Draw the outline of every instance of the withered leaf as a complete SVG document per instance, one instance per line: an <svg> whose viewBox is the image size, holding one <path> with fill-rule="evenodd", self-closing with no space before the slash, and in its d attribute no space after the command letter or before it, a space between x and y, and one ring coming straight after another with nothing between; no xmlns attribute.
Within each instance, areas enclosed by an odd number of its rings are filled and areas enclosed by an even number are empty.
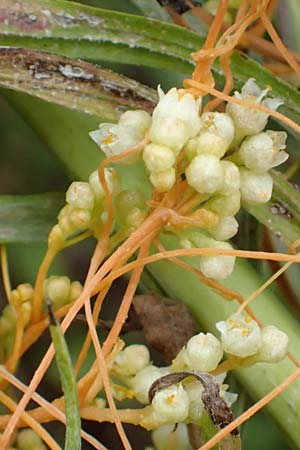
<svg viewBox="0 0 300 450"><path fill-rule="evenodd" d="M182 303L176 300L162 297L158 295L148 294L134 296L133 306L141 324L146 339L150 346L151 346L160 352L167 364L170 364L180 350L196 332L197 328L196 322L188 308Z"/></svg>

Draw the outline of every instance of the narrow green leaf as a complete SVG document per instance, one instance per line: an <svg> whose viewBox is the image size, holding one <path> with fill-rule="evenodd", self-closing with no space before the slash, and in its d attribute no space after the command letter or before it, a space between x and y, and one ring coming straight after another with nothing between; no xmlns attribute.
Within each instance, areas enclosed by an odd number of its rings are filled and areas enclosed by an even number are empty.
<svg viewBox="0 0 300 450"><path fill-rule="evenodd" d="M25 243L46 241L51 227L55 224L57 215L64 203L64 194L58 193L48 193L39 195L15 196L6 195L0 196L0 242L5 243L18 242Z"/></svg>
<svg viewBox="0 0 300 450"><path fill-rule="evenodd" d="M101 69L91 64L41 52L17 48L0 48L0 86L22 91L51 102L63 105L75 110L102 117L106 117L108 121L115 121L123 109L138 108L152 110L157 100L156 93L151 89L135 81L110 71Z"/></svg>
<svg viewBox="0 0 300 450"><path fill-rule="evenodd" d="M171 22L171 18L167 11L161 6L159 4L156 0L130 0L130 2L140 10L145 16L166 22Z"/></svg>
<svg viewBox="0 0 300 450"><path fill-rule="evenodd" d="M61 381L64 396L66 419L66 427L65 450L81 450L81 438L80 434L81 430L81 420L79 410L79 403L77 391L76 381L67 344L59 323L53 314L50 301L48 305L50 322L50 331L51 337L55 350L56 361Z"/></svg>

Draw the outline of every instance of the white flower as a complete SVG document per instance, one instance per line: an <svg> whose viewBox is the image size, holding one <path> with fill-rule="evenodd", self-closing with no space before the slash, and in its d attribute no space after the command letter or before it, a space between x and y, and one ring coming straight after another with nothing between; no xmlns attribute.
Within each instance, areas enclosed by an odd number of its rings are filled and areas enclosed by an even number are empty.
<svg viewBox="0 0 300 450"><path fill-rule="evenodd" d="M277 132L269 130L247 138L242 144L239 153L242 160L246 167L258 173L263 173L274 167L280 165L288 159L288 154L282 150L286 147L285 143L287 135L285 132Z"/></svg>
<svg viewBox="0 0 300 450"><path fill-rule="evenodd" d="M94 194L88 182L73 182L69 187L66 193L66 202L70 205L79 208L88 209L92 209L94 205L94 201L95 199Z"/></svg>
<svg viewBox="0 0 300 450"><path fill-rule="evenodd" d="M177 385L173 385L159 391L155 395L152 401L152 404L154 415L157 421L163 423L172 423L181 422L187 418L189 411L189 398L187 393L181 384Z"/></svg>
<svg viewBox="0 0 300 450"><path fill-rule="evenodd" d="M222 188L224 181L224 172L222 166L218 157L214 155L208 154L200 154L195 157L191 162L187 168L185 172L188 184L192 187L198 192L202 194L210 194L214 193Z"/></svg>
<svg viewBox="0 0 300 450"><path fill-rule="evenodd" d="M174 185L176 181L176 173L174 168L173 168L168 169L168 170L160 172L152 172L150 176L150 180L155 189L159 192L166 192L170 190Z"/></svg>
<svg viewBox="0 0 300 450"><path fill-rule="evenodd" d="M219 222L217 226L209 229L209 233L216 239L221 241L225 241L231 238L237 234L239 225L237 220L232 216L226 216L222 217L222 215L219 219Z"/></svg>
<svg viewBox="0 0 300 450"><path fill-rule="evenodd" d="M256 134L263 130L265 127L269 116L267 113L256 110L229 102L226 107L226 112L232 117L235 127L235 141L240 141L244 136ZM266 88L265 90L261 90L255 82L255 79L251 78L245 84L242 88L240 93L236 91L233 97L240 100L243 100L248 103L258 105L260 104L272 110L276 110L283 102L277 98L265 98L271 88Z"/></svg>
<svg viewBox="0 0 300 450"><path fill-rule="evenodd" d="M173 445L172 446L172 450L187 450L189 447L189 440L187 428L187 425L183 423L177 423L176 429L175 424L165 425L153 431L151 435L156 450L167 450L168 448L170 438L172 433L174 436L174 441L172 441Z"/></svg>
<svg viewBox="0 0 300 450"><path fill-rule="evenodd" d="M152 124L150 130L150 137L151 141L157 144L168 146L172 148L178 153L189 138L195 137L200 128L200 120L199 115L200 99L195 100L192 95L188 93L180 96L176 88L172 88L165 95L159 86L158 91L160 99L152 115Z"/></svg>
<svg viewBox="0 0 300 450"><path fill-rule="evenodd" d="M255 321L249 316L244 317L240 314L234 314L229 316L226 321L217 322L216 327L221 333L221 340L224 351L228 353L242 358L256 354L261 347L262 343L261 331L256 321Z"/></svg>
<svg viewBox="0 0 300 450"><path fill-rule="evenodd" d="M136 110L138 111L128 111L121 115L120 119L118 124L106 123L100 124L99 129L90 133L90 136L108 157L120 154L128 150L139 143L144 137L146 129L151 125L151 117L144 111ZM137 158L131 158L124 162L132 162Z"/></svg>
<svg viewBox="0 0 300 450"><path fill-rule="evenodd" d="M77 208L72 208L69 214L69 218L71 223L73 224L76 229L83 230L89 228L91 221L92 216L90 210Z"/></svg>
<svg viewBox="0 0 300 450"><path fill-rule="evenodd" d="M271 176L267 173L257 173L246 169L240 168L241 183L240 190L242 200L248 203L265 203L269 201L271 197L272 193L273 185L273 180Z"/></svg>
<svg viewBox="0 0 300 450"><path fill-rule="evenodd" d="M159 368L153 365L149 365L137 373L131 381L131 385L133 389L135 397L140 403L145 404L149 404L148 393L150 388L153 382L164 375L166 375L168 370L164 368Z"/></svg>
<svg viewBox="0 0 300 450"><path fill-rule="evenodd" d="M207 131L216 135L222 138L224 143L225 151L231 143L234 137L234 124L231 118L228 114L225 113L213 112L202 113L201 120L201 131Z"/></svg>
<svg viewBox="0 0 300 450"><path fill-rule="evenodd" d="M119 374L124 375L135 375L150 364L150 356L149 351L145 345L134 344L127 347L116 356L114 363L114 368Z"/></svg>
<svg viewBox="0 0 300 450"><path fill-rule="evenodd" d="M149 144L145 146L143 153L143 159L147 168L151 172L160 172L165 171L171 168L175 163L175 155L173 151L168 147L161 145L153 144Z"/></svg>
<svg viewBox="0 0 300 450"><path fill-rule="evenodd" d="M263 328L262 331L262 344L260 349L256 356L256 360L262 362L275 363L279 362L286 356L288 349L289 340L288 335L277 328L277 327L271 325Z"/></svg>
<svg viewBox="0 0 300 450"><path fill-rule="evenodd" d="M200 333L190 338L186 346L183 350L184 353L183 358L187 369L196 370L209 372L215 369L218 365L223 356L223 352L220 341L214 336L210 333L204 334L205 333Z"/></svg>
<svg viewBox="0 0 300 450"><path fill-rule="evenodd" d="M233 271L235 263L235 256L226 256L220 255L212 256L200 255L200 269L203 274L208 278L221 279L225 279L229 277ZM212 247L219 249L232 249L232 247L229 243L225 242L220 242L216 241Z"/></svg>

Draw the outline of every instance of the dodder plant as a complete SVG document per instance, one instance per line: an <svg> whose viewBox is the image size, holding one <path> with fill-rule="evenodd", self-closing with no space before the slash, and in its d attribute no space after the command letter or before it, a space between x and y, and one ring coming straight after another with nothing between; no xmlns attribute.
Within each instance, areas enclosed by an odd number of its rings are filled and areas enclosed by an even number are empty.
<svg viewBox="0 0 300 450"><path fill-rule="evenodd" d="M34 287L24 283L11 292L3 251L3 272L9 305L4 310L0 320L3 365L0 369L3 389L10 383L25 393L18 404L3 391L0 400L13 413L0 417L0 448L16 445L21 450L26 437L27 448L44 448L38 436L52 449L59 449L58 445L40 423L54 419L67 423L68 434L79 433L77 420L72 422L72 409L69 404L72 371L60 327L52 323L52 334L66 396L49 403L35 392L54 355L54 349L50 346L27 388L14 375L21 356L39 337L48 325L44 299L50 299L57 316L63 318L61 330L66 331L83 306L89 330L75 365L76 376L92 343L95 349L96 360L83 377L77 380L77 393L81 418L100 421L114 421L125 449L131 448L121 422L134 423L152 431L155 448L189 448L186 425L200 427L200 435L210 432L215 435L202 444L193 442L195 448L209 449L218 444L222 448L241 448L237 427L291 384L300 374L298 362L293 354L288 352L289 335L271 320L264 326L248 304L292 263L300 261L298 255L237 250L228 242L238 231L237 214L242 206L259 215L258 205L263 205L271 199L273 188L271 169L286 161L288 155L285 151L286 132L265 129L270 115L299 133L299 126L291 119L276 111L284 100L272 95L270 86L259 86L253 78L247 77L241 89L229 95L233 87L233 75L229 63L234 49L250 26L259 18L288 63L299 74L299 65L282 44L271 23L272 5L267 1L242 2L233 13L233 24L224 30L228 1L220 1L203 47L191 54L196 66L191 79L185 80L181 89L173 88L166 93L159 88L159 100L155 107L153 98L145 102L146 95L140 86L138 101L125 99L133 84L117 78L105 89L123 86L124 104L133 107L138 102L140 107L121 113L117 123L101 123L99 129L89 134L107 156L86 181L72 182L66 194L66 202L49 234L47 251L38 273ZM214 328L212 333L200 333L190 338L167 367L156 367L151 362L146 346L134 345L123 348L119 335L126 319L142 273L147 264L167 259L198 283L216 291L224 303L235 299L241 304L219 320L210 303L211 299L201 299L201 311L208 310L206 327ZM223 383L227 371L244 368L244 379L251 377L258 363L271 363L266 370L272 373L274 365L288 357L298 368L251 408L234 420L230 408L236 398ZM101 72L81 62L74 66L70 60L53 58L52 66L42 53L26 67L34 54L27 50L20 59L14 50L5 49L3 54L20 67L20 89L33 93L25 68L37 80L53 76L95 81ZM55 34L60 20L68 31L68 20L76 26L81 22L89 25L91 35L82 35L91 39L104 19L91 18L92 11L71 5L73 16L67 16L68 4L47 2L44 11L38 8L44 2L25 2L25 18L33 23L28 36L37 37L44 24ZM227 279L234 271L235 257L287 261L286 265L247 299L218 281ZM84 286L65 277L45 277L57 253L93 235L97 241ZM127 272L130 276L123 300L103 346L99 343L96 327L103 301L113 281ZM222 92L216 89L212 68L217 57L220 61L226 81ZM83 110L97 111L96 102L86 103L94 88L83 85L83 96L76 100ZM133 397L146 406L136 409L116 409L115 401ZM5 24L8 38L23 19L13 9ZM81 436L98 449L105 448L91 436L81 430ZM139 181L131 183L144 188L126 189L128 173ZM26 405L31 398L39 404L38 408L25 412ZM26 424L35 432L21 431L15 436L14 431ZM67 438L66 449L73 445L80 447L78 440ZM201 8L192 6L193 13L207 19ZM299 416L299 403L295 401L292 421ZM49 100L46 83L38 95ZM290 437L299 447L299 438L287 427ZM58 103L66 104L70 93L66 91ZM253 35L250 28L246 35L250 42ZM187 24L172 11L179 23ZM101 395L102 391L106 396L108 409ZM36 15L27 16L31 7ZM92 308L90 298L97 296ZM289 252L297 251L297 242ZM179 283L185 285L185 274ZM11 17L19 17L16 25ZM13 86L4 80L3 85Z"/></svg>

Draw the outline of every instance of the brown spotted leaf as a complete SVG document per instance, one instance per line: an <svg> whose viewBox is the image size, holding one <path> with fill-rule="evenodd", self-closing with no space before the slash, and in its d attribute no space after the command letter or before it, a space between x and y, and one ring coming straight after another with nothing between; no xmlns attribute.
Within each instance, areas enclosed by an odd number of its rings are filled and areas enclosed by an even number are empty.
<svg viewBox="0 0 300 450"><path fill-rule="evenodd" d="M156 103L156 92L136 81L89 63L43 52L26 49L0 47L0 86L24 92L48 101L73 109L103 118L108 121L115 121L122 112L127 109L143 109L151 111Z"/></svg>

